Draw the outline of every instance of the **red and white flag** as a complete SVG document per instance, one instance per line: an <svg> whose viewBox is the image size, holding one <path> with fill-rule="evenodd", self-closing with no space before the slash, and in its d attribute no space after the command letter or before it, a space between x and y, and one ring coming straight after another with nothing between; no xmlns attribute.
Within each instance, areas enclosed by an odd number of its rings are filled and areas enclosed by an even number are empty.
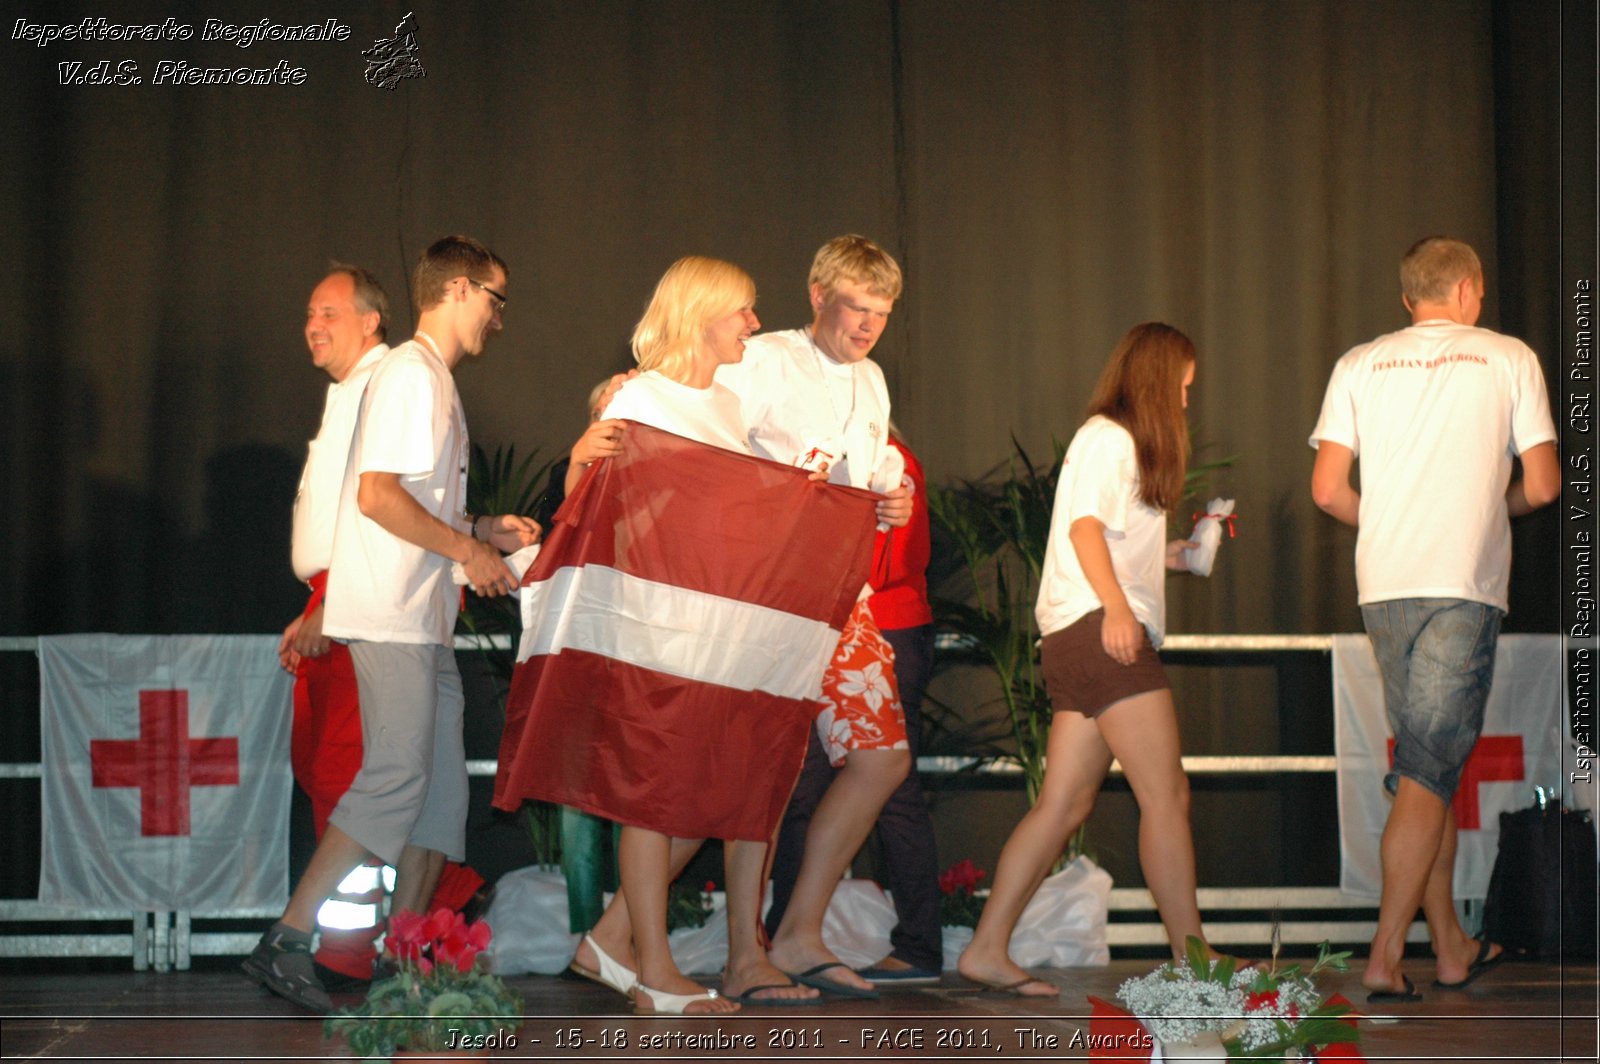
<svg viewBox="0 0 1600 1064"><path fill-rule="evenodd" d="M277 667L277 636L149 636L75 635L40 638L43 787L43 834L39 901L64 907L205 912L280 906L286 901L289 804L292 785L288 757L292 678Z"/></svg>
<svg viewBox="0 0 1600 1064"><path fill-rule="evenodd" d="M1563 752L1566 745L1560 637L1504 634L1498 641L1495 671L1480 738L1463 772L1452 806L1459 833L1453 890L1457 899L1484 898L1498 849L1499 814L1532 806L1536 785L1552 793L1565 793ZM1382 678L1366 635L1334 636L1333 666L1342 892L1377 899L1382 881L1379 844L1391 804L1381 784L1392 760L1392 739L1385 714Z"/></svg>
<svg viewBox="0 0 1600 1064"><path fill-rule="evenodd" d="M870 568L877 495L811 481L803 470L698 443L642 424L629 423L624 454L594 465L558 515L521 589L524 627L508 706L493 804L513 810L526 798L551 800L678 837L766 840L776 824L800 768L826 665ZM707 749L718 752L713 773L703 769Z"/></svg>

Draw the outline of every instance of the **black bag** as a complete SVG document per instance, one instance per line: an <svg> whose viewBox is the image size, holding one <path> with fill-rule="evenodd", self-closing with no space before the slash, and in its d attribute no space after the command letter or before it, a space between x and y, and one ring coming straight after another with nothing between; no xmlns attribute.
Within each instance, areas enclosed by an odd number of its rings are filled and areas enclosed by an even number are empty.
<svg viewBox="0 0 1600 1064"><path fill-rule="evenodd" d="M1544 962L1596 958L1596 929L1597 857L1595 828L1589 812L1550 805L1500 814L1499 846L1485 902L1482 937Z"/></svg>

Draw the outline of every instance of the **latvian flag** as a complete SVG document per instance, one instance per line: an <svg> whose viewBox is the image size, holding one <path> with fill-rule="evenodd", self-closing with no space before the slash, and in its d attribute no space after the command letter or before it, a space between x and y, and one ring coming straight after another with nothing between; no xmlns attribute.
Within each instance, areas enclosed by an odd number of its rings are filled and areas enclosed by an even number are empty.
<svg viewBox="0 0 1600 1064"><path fill-rule="evenodd" d="M778 821L802 762L825 668L871 565L876 495L811 481L805 471L698 443L637 423L628 423L623 454L594 465L560 512L521 588L524 627L508 707L493 805L512 811L525 799L545 799L677 837L768 840Z"/></svg>

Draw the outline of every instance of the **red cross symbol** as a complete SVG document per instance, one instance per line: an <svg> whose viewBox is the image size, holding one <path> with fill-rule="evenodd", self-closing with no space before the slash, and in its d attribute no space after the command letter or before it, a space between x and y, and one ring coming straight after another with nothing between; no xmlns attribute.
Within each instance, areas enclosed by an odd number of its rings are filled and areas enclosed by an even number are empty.
<svg viewBox="0 0 1600 1064"><path fill-rule="evenodd" d="M140 738L136 740L91 740L90 749L93 787L139 787L142 836L187 836L191 831L189 787L239 784L238 738L188 738L188 692L184 690L140 690Z"/></svg>
<svg viewBox="0 0 1600 1064"><path fill-rule="evenodd" d="M1491 781L1518 781L1524 779L1524 754L1522 737L1518 735L1480 736L1464 768L1452 804L1458 830L1481 830L1481 817L1478 796L1478 784ZM1393 765L1394 738L1389 738L1387 745L1389 760Z"/></svg>

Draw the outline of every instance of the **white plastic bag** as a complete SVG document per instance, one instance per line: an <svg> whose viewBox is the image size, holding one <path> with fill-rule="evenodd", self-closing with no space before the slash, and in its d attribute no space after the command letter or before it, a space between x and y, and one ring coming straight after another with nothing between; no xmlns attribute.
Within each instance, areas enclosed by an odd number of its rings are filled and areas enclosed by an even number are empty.
<svg viewBox="0 0 1600 1064"><path fill-rule="evenodd" d="M1213 498L1207 505L1206 513L1198 519L1188 539L1199 543L1198 547L1185 549L1183 553L1186 566L1190 572L1200 576L1209 576L1223 535L1223 523L1234 513L1235 499ZM1233 524L1229 521L1230 535Z"/></svg>
<svg viewBox="0 0 1600 1064"><path fill-rule="evenodd" d="M1086 857L1078 857L1060 872L1047 878L1026 907L1011 938L1009 949L1012 959L1022 967L1071 967L1104 966L1110 962L1106 934L1107 910L1112 881L1110 875Z"/></svg>
<svg viewBox="0 0 1600 1064"><path fill-rule="evenodd" d="M559 868L530 866L504 874L497 883L494 898L485 917L493 932L491 947L494 971L502 976L535 973L550 975L562 972L573 959L580 936L570 933L566 881Z"/></svg>

